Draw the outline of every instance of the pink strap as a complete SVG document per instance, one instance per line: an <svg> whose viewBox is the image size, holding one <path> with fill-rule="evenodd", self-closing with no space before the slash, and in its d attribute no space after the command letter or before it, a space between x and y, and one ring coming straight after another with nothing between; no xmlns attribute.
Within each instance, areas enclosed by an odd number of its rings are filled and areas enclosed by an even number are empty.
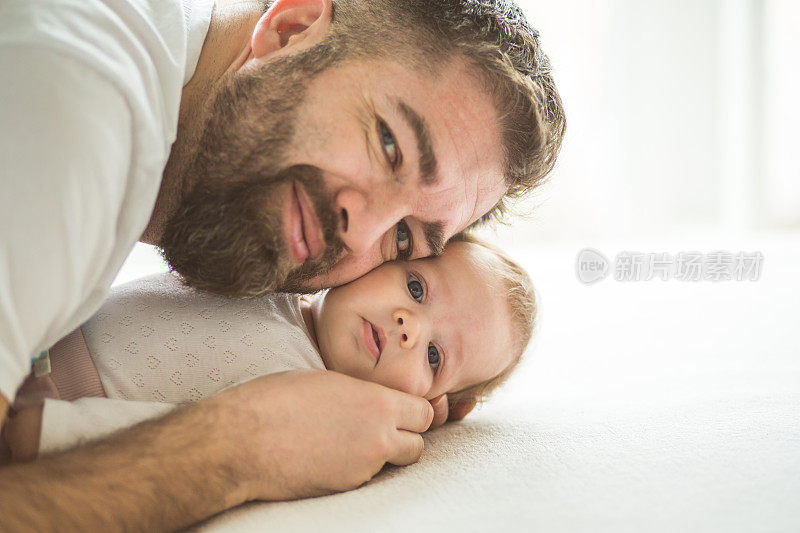
<svg viewBox="0 0 800 533"><path fill-rule="evenodd" d="M78 328L56 343L49 351L51 370L50 376L58 392L60 399L70 401L84 397L106 397L99 375L89 353L81 328Z"/></svg>

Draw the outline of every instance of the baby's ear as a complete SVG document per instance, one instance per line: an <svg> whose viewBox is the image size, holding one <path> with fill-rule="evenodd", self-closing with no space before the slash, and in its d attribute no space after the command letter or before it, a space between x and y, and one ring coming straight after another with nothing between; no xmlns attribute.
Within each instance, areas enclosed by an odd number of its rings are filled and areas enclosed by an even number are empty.
<svg viewBox="0 0 800 533"><path fill-rule="evenodd" d="M464 418L473 410L477 403L477 400L469 400L465 401L460 401L456 403L451 403L449 406L449 410L448 421L458 421Z"/></svg>

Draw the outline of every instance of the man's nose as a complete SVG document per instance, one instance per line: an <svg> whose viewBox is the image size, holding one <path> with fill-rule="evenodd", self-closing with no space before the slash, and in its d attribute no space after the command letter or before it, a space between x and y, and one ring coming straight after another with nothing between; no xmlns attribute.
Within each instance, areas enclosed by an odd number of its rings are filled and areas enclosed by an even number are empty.
<svg viewBox="0 0 800 533"><path fill-rule="evenodd" d="M401 348L408 349L414 348L419 339L421 326L419 318L413 313L404 309L398 309L392 315L396 327L399 335L399 341Z"/></svg>
<svg viewBox="0 0 800 533"><path fill-rule="evenodd" d="M403 217L399 216L403 207L394 202L375 202L363 192L352 188L346 188L339 191L335 197L335 206L338 212L340 237L352 254L359 255L366 253L375 246L386 232ZM377 196L377 190L372 194Z"/></svg>

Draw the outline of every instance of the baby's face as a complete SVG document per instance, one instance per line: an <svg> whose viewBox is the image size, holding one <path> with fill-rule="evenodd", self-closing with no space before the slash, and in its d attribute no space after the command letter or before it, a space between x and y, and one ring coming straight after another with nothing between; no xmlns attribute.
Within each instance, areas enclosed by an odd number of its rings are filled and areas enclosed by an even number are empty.
<svg viewBox="0 0 800 533"><path fill-rule="evenodd" d="M455 392L492 378L511 363L510 320L505 291L490 270L495 264L489 252L477 245L457 242L449 245L441 257L385 264L349 284L331 290L322 298L317 299L312 307L318 343L326 368L430 399L447 392Z"/></svg>

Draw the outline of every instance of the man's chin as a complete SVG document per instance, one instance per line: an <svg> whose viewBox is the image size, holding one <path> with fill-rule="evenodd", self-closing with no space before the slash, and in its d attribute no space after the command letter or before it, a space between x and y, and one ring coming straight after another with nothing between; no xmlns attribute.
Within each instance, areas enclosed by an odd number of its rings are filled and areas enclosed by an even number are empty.
<svg viewBox="0 0 800 533"><path fill-rule="evenodd" d="M290 272L276 290L282 292L302 294L309 294L317 292L323 289L334 287L342 284L345 282L338 281L339 277L338 272L343 254L330 253L330 251L320 259L314 262L307 262ZM338 256L339 260L332 259L331 256L335 257Z"/></svg>
<svg viewBox="0 0 800 533"><path fill-rule="evenodd" d="M293 286L294 290L286 292L292 292L308 294L320 291L324 289L337 287L346 283L351 280L341 280L335 271L335 267L310 277L307 277L296 282Z"/></svg>
<svg viewBox="0 0 800 533"><path fill-rule="evenodd" d="M256 253L244 254L234 257L221 255L216 247L205 251L195 247L182 246L162 248L162 255L173 270L181 276L186 284L197 289L228 297L257 297L273 292L309 294L329 286L325 284L335 264L328 260L304 263L300 265L290 259L286 249L282 253L270 252L272 261L263 255L263 248Z"/></svg>
<svg viewBox="0 0 800 533"><path fill-rule="evenodd" d="M330 268L329 268L311 275L299 273L293 273L281 284L277 288L278 291L283 292L301 294L311 294L332 286L326 284L326 280L329 276Z"/></svg>

